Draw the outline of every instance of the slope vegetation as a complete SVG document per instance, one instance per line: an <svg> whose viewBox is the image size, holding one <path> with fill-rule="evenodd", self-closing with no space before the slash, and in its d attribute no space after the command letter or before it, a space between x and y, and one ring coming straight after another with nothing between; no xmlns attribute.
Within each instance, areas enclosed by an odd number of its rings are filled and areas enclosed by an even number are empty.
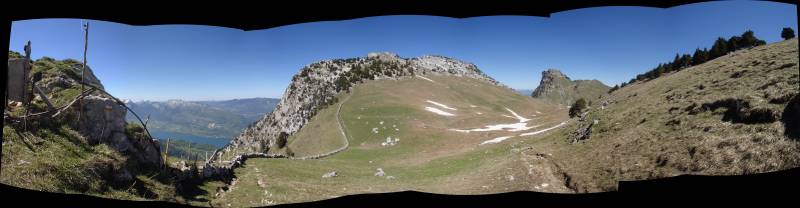
<svg viewBox="0 0 800 208"><path fill-rule="evenodd" d="M548 156L516 146L523 138L536 139L561 125L566 119L566 110L519 94L509 89L479 79L441 75L430 75L392 80L374 80L355 86L350 93L338 93L338 102L322 110L301 129L288 139L288 149L297 157L324 154L349 144L345 150L317 160L307 160L260 158L247 160L244 167L235 169L236 181L229 191L216 195L211 204L239 206L251 206L319 200L349 194L411 190L439 193L483 194L520 190L536 190L554 192L572 192L566 185L559 165L551 162ZM210 187L208 192L217 193ZM340 132L340 124L344 133Z"/></svg>
<svg viewBox="0 0 800 208"><path fill-rule="evenodd" d="M554 158L564 164L563 168L571 175L578 191L587 192L614 190L618 180L640 180L689 174L712 175L737 175L781 170L800 166L800 147L796 136L791 131L799 127L791 120L798 117L797 105L798 81L798 39L791 40L740 50L702 64L667 74L647 82L636 82L618 90L594 103L589 111L572 123L541 140L528 143L535 150L552 152Z"/></svg>

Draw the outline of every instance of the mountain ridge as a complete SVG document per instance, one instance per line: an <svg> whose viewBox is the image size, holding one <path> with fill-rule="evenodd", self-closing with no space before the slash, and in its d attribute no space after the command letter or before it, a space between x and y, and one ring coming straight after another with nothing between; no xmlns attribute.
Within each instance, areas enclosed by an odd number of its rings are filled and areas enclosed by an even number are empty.
<svg viewBox="0 0 800 208"><path fill-rule="evenodd" d="M428 75L449 75L473 78L499 86L507 87L501 84L478 69L474 64L438 55L429 55L413 58L402 58L392 52L372 52L365 57L327 60L313 63L304 67L296 74L273 112L267 115L257 122L252 124L223 148L217 151L206 165L222 162L239 155L250 153L264 153L276 145L278 140L285 140L290 135L297 131L322 108L335 102L335 94L349 91L350 87L367 80L378 80L382 79L391 80Z"/></svg>
<svg viewBox="0 0 800 208"><path fill-rule="evenodd" d="M279 100L274 98L244 98L240 99L211 101L189 101L178 99L171 99L164 101L128 101L127 104L136 112L144 117L150 116L148 127L156 131L167 132L181 134L186 134L210 138L230 138L234 137L249 124L256 121L272 110ZM126 119L130 121L136 120L130 114Z"/></svg>

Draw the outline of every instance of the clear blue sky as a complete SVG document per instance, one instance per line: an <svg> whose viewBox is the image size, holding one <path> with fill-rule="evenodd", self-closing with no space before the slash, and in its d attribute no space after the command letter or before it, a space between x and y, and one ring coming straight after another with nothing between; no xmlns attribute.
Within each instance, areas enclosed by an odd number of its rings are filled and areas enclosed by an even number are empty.
<svg viewBox="0 0 800 208"><path fill-rule="evenodd" d="M542 70L556 67L574 79L597 79L609 85L626 81L662 62L670 61L676 53L692 53L696 47L710 47L716 38L738 35L749 29L769 43L779 41L782 27L798 28L796 6L782 3L737 1L692 4L666 9L639 7L601 7L567 11L554 14L549 18L521 16L496 16L461 19L427 16L382 16L343 21L306 23L248 32L229 28L189 25L136 26L91 20L88 62L109 91L119 97L137 100L163 100L170 99L201 100L258 97L281 97L292 76L302 67L316 61L329 59L359 57L373 51L392 51L403 57L414 57L430 54L442 55L472 62L492 77L514 88L532 89L538 85ZM13 22L9 50L21 51L26 40L32 40L34 58L45 56L61 59L67 58L82 59L83 42L80 19L46 19Z"/></svg>

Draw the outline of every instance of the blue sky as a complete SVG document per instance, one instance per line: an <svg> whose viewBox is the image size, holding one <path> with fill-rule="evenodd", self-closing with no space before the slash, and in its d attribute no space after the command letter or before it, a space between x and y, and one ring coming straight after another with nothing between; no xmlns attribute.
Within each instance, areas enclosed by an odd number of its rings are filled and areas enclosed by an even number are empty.
<svg viewBox="0 0 800 208"><path fill-rule="evenodd" d="M554 13L550 18L522 16L495 16L460 19L430 16L387 16L298 24L256 31L245 31L220 27L188 25L131 26L117 23L90 20L88 62L109 92L119 97L136 100L164 100L168 99L209 100L256 97L281 97L292 76L305 65L327 59L360 57L374 51L392 51L403 57L414 57L431 54L442 55L472 62L489 75L513 88L532 89L538 85L542 70L555 67L574 79L596 79L613 86L650 69L661 62L670 61L676 53L692 53L696 47L709 47L717 37L730 37L751 29L760 38L770 43L780 41L781 27L798 28L796 5L771 2L736 1L699 3L665 9L642 7L597 7ZM32 40L34 58L45 56L61 59L68 58L82 60L83 34L79 19L38 19L13 22L9 50L21 51L25 41Z"/></svg>

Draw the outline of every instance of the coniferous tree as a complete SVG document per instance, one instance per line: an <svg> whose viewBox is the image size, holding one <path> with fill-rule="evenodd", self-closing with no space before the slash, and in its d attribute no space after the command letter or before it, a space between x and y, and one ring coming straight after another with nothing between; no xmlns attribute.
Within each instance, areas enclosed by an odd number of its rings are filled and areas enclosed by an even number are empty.
<svg viewBox="0 0 800 208"><path fill-rule="evenodd" d="M733 37L729 38L726 45L727 45L727 52L730 52L735 51L746 46L746 45L742 38L738 36L731 36Z"/></svg>
<svg viewBox="0 0 800 208"><path fill-rule="evenodd" d="M708 60L708 52L705 48L702 50L698 49L696 49L692 57L692 64L694 65L698 65L704 63Z"/></svg>
<svg viewBox="0 0 800 208"><path fill-rule="evenodd" d="M709 52L709 60L712 59L722 56L728 53L728 49L727 42L724 38L720 37L719 37L715 42L710 51Z"/></svg>
<svg viewBox="0 0 800 208"><path fill-rule="evenodd" d="M688 54L685 54L681 56L681 60L682 68L685 68L694 65L692 61L692 56Z"/></svg>
<svg viewBox="0 0 800 208"><path fill-rule="evenodd" d="M786 40L790 39L795 37L795 33L793 29L789 27L786 27L782 29L781 36L783 38Z"/></svg>
<svg viewBox="0 0 800 208"><path fill-rule="evenodd" d="M668 64L670 65L670 70L668 71L677 71L680 67L680 54L676 53L676 54L672 62Z"/></svg>
<svg viewBox="0 0 800 208"><path fill-rule="evenodd" d="M750 47L757 46L758 44L759 39L756 38L753 31L749 30L742 34L741 41L742 39L742 45L745 47Z"/></svg>

